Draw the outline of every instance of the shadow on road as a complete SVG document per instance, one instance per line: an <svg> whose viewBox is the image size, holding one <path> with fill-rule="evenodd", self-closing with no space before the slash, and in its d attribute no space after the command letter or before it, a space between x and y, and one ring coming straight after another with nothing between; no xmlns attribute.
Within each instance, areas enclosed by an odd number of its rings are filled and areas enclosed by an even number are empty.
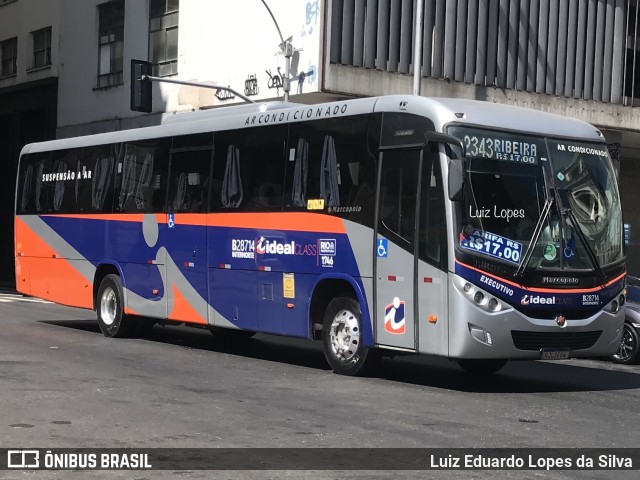
<svg viewBox="0 0 640 480"><path fill-rule="evenodd" d="M553 362L527 361L512 361L496 375L476 376L465 373L453 362L444 358L425 356L405 356L392 359L384 358L374 376L375 381L387 381L473 393L540 393L627 390L640 388L640 367L623 366L603 361L585 360L573 360ZM149 335L143 339L126 340L131 342L149 341L207 351L221 353L326 371L329 370L319 342L260 334L250 339L216 340L207 330L183 327L155 326ZM53 320L40 322L95 334L101 334L95 320Z"/></svg>

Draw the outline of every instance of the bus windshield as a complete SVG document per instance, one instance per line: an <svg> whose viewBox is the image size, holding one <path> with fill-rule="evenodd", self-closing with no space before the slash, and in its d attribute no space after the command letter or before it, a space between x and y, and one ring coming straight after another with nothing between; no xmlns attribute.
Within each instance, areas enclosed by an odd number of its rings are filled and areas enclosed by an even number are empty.
<svg viewBox="0 0 640 480"><path fill-rule="evenodd" d="M605 144L568 140L562 140L460 127L451 127L449 132L463 140L467 153L465 190L458 217L458 247L465 253L487 257L523 270L527 268L562 270L580 270L589 269L597 271L623 259L621 209L618 198L616 179Z"/></svg>

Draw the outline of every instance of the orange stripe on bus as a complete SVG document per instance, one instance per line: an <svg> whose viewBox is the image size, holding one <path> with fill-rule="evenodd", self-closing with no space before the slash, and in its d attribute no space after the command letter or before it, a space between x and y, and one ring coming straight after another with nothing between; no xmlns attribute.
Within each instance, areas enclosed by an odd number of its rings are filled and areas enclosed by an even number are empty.
<svg viewBox="0 0 640 480"><path fill-rule="evenodd" d="M132 213L134 214L125 213L121 214L55 214L41 215L41 217L47 217L62 218L86 220L116 221L125 222L133 222L142 223L146 214L138 213ZM155 213L156 220L159 224L163 224L167 223L167 214Z"/></svg>
<svg viewBox="0 0 640 480"><path fill-rule="evenodd" d="M52 248L20 219L16 217L16 252L24 252L20 259L20 278L17 278L17 288L21 292L62 304L76 307L93 309L93 302L92 281L85 278L69 261L59 257L58 253ZM29 292L22 286L29 283Z"/></svg>
<svg viewBox="0 0 640 480"><path fill-rule="evenodd" d="M208 323L189 303L184 297L174 283L172 284L173 298L173 308L168 317L171 320L177 320L186 322L206 325Z"/></svg>
<svg viewBox="0 0 640 480"><path fill-rule="evenodd" d="M207 226L237 228L313 232L334 233L341 234L347 232L341 218L324 214L305 212L285 212L273 213L266 213L178 213L174 214L175 225ZM144 214L57 214L55 215L41 215L45 217L66 218L70 219L133 222L142 223L144 219ZM155 214L158 224L167 224L167 218L166 214Z"/></svg>
<svg viewBox="0 0 640 480"><path fill-rule="evenodd" d="M484 271L456 260L457 265L458 264L504 283L529 291L539 293L590 293L599 291L613 284L622 279L627 275L624 273L611 280L602 286L585 289L552 289L546 288L526 287L522 285L497 276L496 276Z"/></svg>
<svg viewBox="0 0 640 480"><path fill-rule="evenodd" d="M296 212L289 213L230 213L210 214L208 226L256 229L266 229L294 231L333 233L337 233L341 234L346 232L342 219L334 216L316 213Z"/></svg>

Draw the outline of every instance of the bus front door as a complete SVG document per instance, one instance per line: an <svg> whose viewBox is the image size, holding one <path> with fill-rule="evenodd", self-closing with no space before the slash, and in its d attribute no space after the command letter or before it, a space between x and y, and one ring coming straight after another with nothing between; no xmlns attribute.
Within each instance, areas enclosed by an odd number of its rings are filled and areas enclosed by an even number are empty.
<svg viewBox="0 0 640 480"><path fill-rule="evenodd" d="M382 151L381 160L381 168L379 182L378 219L375 250L376 254L375 291L375 322L376 344L412 350L417 348L416 342L417 332L415 322L417 309L415 292L417 247L416 242L419 183L422 154L422 149L395 149Z"/></svg>

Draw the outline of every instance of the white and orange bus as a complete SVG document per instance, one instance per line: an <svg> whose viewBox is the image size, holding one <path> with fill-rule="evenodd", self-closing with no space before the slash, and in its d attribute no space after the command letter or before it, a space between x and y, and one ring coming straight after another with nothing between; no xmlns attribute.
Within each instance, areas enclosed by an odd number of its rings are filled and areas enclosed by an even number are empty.
<svg viewBox="0 0 640 480"><path fill-rule="evenodd" d="M555 359L609 355L616 351L622 334L625 272L622 217L616 178L603 136L595 127L580 121L536 111L481 102L404 96L387 96L314 105L271 103L181 114L159 126L25 145L17 177L15 236L16 278L18 291L64 304L96 310L101 331L110 338L138 334L156 323L177 322L209 328L217 335L259 332L322 340L327 361L337 373L364 374L384 352L434 354L457 360L464 369L475 372L497 371L510 359Z"/></svg>

